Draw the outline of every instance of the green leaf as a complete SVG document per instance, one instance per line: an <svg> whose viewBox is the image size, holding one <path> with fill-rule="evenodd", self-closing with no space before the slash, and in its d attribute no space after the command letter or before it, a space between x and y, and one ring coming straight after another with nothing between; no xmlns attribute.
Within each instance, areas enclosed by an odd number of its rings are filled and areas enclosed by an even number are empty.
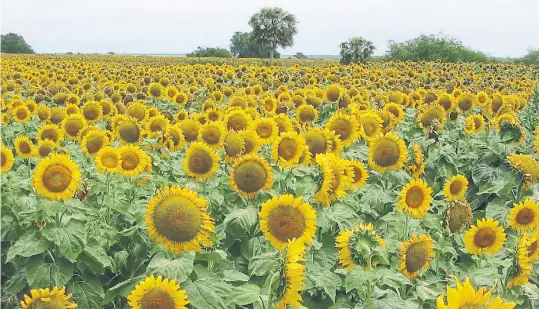
<svg viewBox="0 0 539 309"><path fill-rule="evenodd" d="M77 304L79 309L88 309L101 308L102 306L103 299L105 295L103 287L97 277L90 275L85 275L83 280L72 282L67 285L67 290L73 294L73 299Z"/></svg>
<svg viewBox="0 0 539 309"><path fill-rule="evenodd" d="M70 261L74 263L82 252L86 243L86 229L83 222L76 220L70 220L64 227L45 227L43 231L43 236L58 246L60 253Z"/></svg>
<svg viewBox="0 0 539 309"><path fill-rule="evenodd" d="M357 266L353 268L347 273L344 281L344 285L346 293L348 293L353 290L355 289L360 290L363 285L370 280L370 276L366 275L369 274L363 270L363 268Z"/></svg>
<svg viewBox="0 0 539 309"><path fill-rule="evenodd" d="M497 197L487 204L486 211L486 217L490 217L495 219L501 222L505 222L505 219L510 209L510 208L505 205L507 201L503 198L499 197Z"/></svg>
<svg viewBox="0 0 539 309"><path fill-rule="evenodd" d="M28 233L24 235L15 242L8 251L6 262L10 261L18 255L24 257L29 257L40 254L47 250L50 244L45 238L39 236L39 234L36 230Z"/></svg>
<svg viewBox="0 0 539 309"><path fill-rule="evenodd" d="M224 278L223 276L223 280L228 281L239 281L246 282L248 281L250 277L247 275L239 271L235 270L226 270L223 272Z"/></svg>
<svg viewBox="0 0 539 309"><path fill-rule="evenodd" d="M127 297L138 283L146 278L146 276L138 276L131 278L119 283L112 287L107 290L103 303L108 304L118 296Z"/></svg>
<svg viewBox="0 0 539 309"><path fill-rule="evenodd" d="M211 262L218 264L228 264L232 263L227 259L227 254L225 251L221 250L215 250L215 251L200 253L196 255L196 260L199 260Z"/></svg>
<svg viewBox="0 0 539 309"><path fill-rule="evenodd" d="M247 305L253 303L259 299L260 293L260 287L256 285L252 284L246 284L246 285L235 287L229 295L226 300L226 305L241 305L239 306Z"/></svg>
<svg viewBox="0 0 539 309"><path fill-rule="evenodd" d="M336 274L314 263L306 263L306 284L307 288L311 287L315 287L323 289L334 302L337 288L341 285L341 281L340 277Z"/></svg>
<svg viewBox="0 0 539 309"><path fill-rule="evenodd" d="M83 253L80 255L79 259L83 262L95 273L102 273L105 267L111 268L112 266L111 260L103 248L96 243L93 242L88 244L84 249Z"/></svg>
<svg viewBox="0 0 539 309"><path fill-rule="evenodd" d="M199 309L215 308L216 309L226 309L228 308L223 299L222 293L225 296L230 293L230 287L224 282L217 280L213 281L205 280L198 280L194 282L187 280L183 286L189 296L192 306Z"/></svg>
<svg viewBox="0 0 539 309"><path fill-rule="evenodd" d="M44 261L43 257L39 256L31 258L26 267L27 277L28 284L33 288L43 288L55 286L65 286L72 277L74 269L74 264L71 263L62 259L59 259L55 262L50 263Z"/></svg>
<svg viewBox="0 0 539 309"><path fill-rule="evenodd" d="M177 280L180 283L186 280L192 272L194 268L194 260L195 254L190 252L182 253L180 257L173 259L168 259L165 253L159 253L154 256L148 265L146 271L147 275L161 275L164 277Z"/></svg>
<svg viewBox="0 0 539 309"><path fill-rule="evenodd" d="M263 276L271 271L276 269L278 267L278 263L275 252L269 252L271 253L266 253L258 256L254 256L249 262L248 268L251 275L259 276Z"/></svg>
<svg viewBox="0 0 539 309"><path fill-rule="evenodd" d="M24 270L24 268L20 268L18 272L14 275L10 277L7 281L3 282L3 292L7 294L17 294L22 291L26 286L27 285L26 274Z"/></svg>

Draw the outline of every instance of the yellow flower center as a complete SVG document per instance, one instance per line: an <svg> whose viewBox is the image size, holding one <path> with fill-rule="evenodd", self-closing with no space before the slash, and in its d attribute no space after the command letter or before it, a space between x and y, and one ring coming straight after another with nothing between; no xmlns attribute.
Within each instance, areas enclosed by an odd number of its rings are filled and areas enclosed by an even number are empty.
<svg viewBox="0 0 539 309"><path fill-rule="evenodd" d="M322 133L314 131L310 131L312 132L306 132L304 136L307 144L311 153L314 158L317 154L324 153L325 153L327 149L327 142L325 137Z"/></svg>
<svg viewBox="0 0 539 309"><path fill-rule="evenodd" d="M199 210L196 205L184 197L180 196L168 196L159 203L155 208L154 217L155 226L159 233L171 240L181 242L192 240L197 234L202 223L202 218Z"/></svg>
<svg viewBox="0 0 539 309"><path fill-rule="evenodd" d="M110 168L115 168L118 164L118 157L113 153L104 153L101 158L101 162L105 167Z"/></svg>
<svg viewBox="0 0 539 309"><path fill-rule="evenodd" d="M46 188L50 191L56 193L65 191L68 187L72 179L71 173L70 169L62 165L51 165L44 171L43 176L43 183Z"/></svg>

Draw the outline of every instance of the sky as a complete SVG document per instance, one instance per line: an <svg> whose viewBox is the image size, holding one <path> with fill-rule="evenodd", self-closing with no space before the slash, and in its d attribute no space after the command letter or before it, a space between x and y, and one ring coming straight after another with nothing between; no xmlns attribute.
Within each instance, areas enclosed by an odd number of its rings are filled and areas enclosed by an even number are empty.
<svg viewBox="0 0 539 309"><path fill-rule="evenodd" d="M377 56L386 53L388 40L404 41L422 34L439 33L460 39L465 45L481 50L495 57L518 57L524 55L529 48L539 49L539 0L341 0L265 0L83 0L2 0L1 9L0 32L4 34L10 32L21 34L37 53L52 53L79 52L86 53L181 54L193 51L199 46L228 48L232 34L236 31L249 31L248 19L262 7L271 6L280 7L295 15L298 21L298 33L295 37L293 46L280 51L284 54L303 53L307 55L338 55L340 43L354 36L362 36L374 42Z"/></svg>

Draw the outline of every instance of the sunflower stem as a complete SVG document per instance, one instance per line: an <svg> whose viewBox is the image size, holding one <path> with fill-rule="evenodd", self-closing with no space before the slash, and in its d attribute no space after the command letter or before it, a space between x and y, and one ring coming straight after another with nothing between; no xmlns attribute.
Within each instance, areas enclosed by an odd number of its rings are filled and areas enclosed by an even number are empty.
<svg viewBox="0 0 539 309"><path fill-rule="evenodd" d="M406 211L405 213L405 221L404 238L405 240L409 238L409 230L410 216Z"/></svg>

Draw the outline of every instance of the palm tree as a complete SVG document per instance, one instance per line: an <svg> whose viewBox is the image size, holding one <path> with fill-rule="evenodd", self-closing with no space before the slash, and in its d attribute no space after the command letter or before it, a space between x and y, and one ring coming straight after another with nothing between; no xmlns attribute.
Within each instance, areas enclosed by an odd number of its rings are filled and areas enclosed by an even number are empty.
<svg viewBox="0 0 539 309"><path fill-rule="evenodd" d="M274 53L277 47L288 47L293 45L293 37L297 32L296 26L297 22L295 16L287 12L280 8L264 8L252 16L248 24L254 29L251 33L252 39L260 45L270 47L270 59L273 59Z"/></svg>

